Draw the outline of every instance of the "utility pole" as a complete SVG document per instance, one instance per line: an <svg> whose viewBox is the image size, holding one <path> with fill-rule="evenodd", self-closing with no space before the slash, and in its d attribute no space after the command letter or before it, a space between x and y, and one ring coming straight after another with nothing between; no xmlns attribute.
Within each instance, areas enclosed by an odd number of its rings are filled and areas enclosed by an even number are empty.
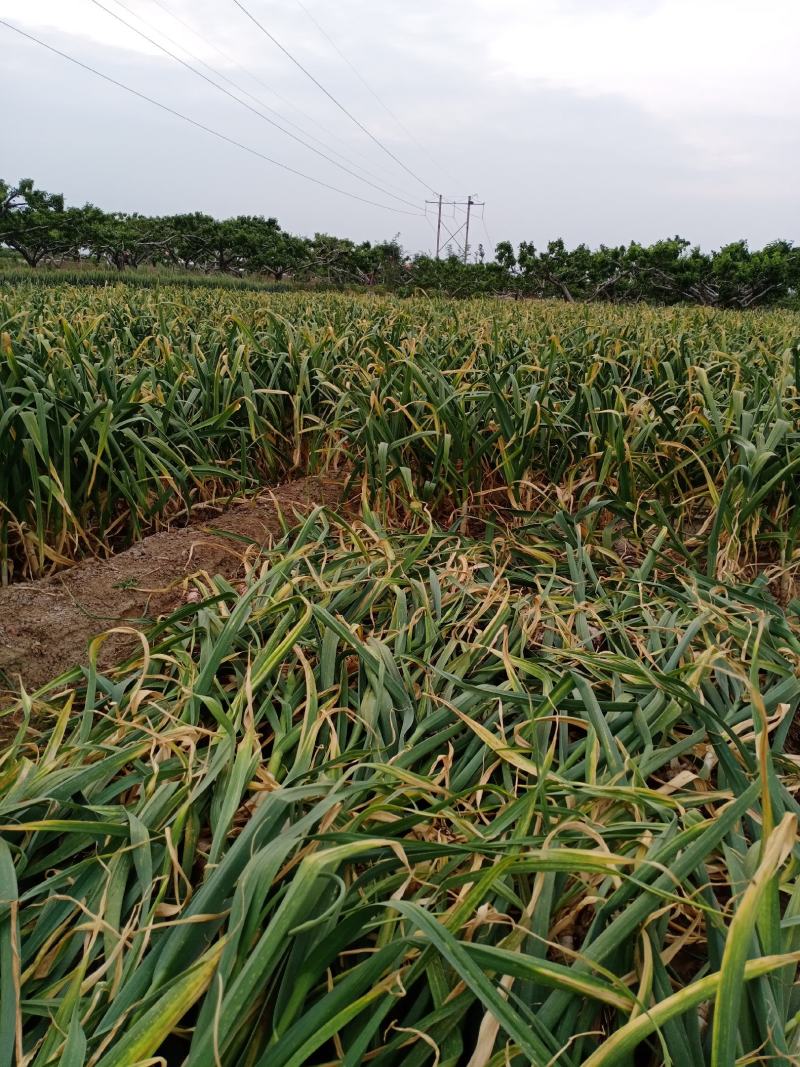
<svg viewBox="0 0 800 1067"><path fill-rule="evenodd" d="M463 254L463 261L466 265L468 256L469 244L469 231L471 210L473 203L473 197L469 194L467 201L467 208L465 228L465 236Z"/></svg>
<svg viewBox="0 0 800 1067"><path fill-rule="evenodd" d="M452 200L447 200L439 193L436 200L425 200L426 205L435 205L437 209L436 242L436 259L440 259L442 243L442 230L458 249L458 253L463 262L467 262L469 250L469 232L472 208L484 206L485 202L479 201L470 193L466 201ZM447 225L443 221L443 207L453 208L452 218L456 219L456 209L466 209L466 221L451 232ZM463 245L458 237L464 231Z"/></svg>

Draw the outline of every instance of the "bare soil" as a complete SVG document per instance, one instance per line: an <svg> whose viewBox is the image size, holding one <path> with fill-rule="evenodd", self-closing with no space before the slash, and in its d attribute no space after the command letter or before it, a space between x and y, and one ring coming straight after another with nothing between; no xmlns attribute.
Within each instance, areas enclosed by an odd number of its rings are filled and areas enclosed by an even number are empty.
<svg viewBox="0 0 800 1067"><path fill-rule="evenodd" d="M281 534L280 513L291 523L318 505L336 506L341 504L343 483L313 476L283 484L248 501L186 527L158 532L109 559L85 561L45 579L0 588L0 671L7 681L0 688L0 706L7 701L10 689L18 694L21 682L30 693L71 668L86 662L88 642L100 633L119 626L143 629L157 618L174 610L187 601L188 581L195 574L221 575L230 581L242 574L248 545L267 547ZM112 634L103 644L98 661L101 667L109 666L134 652L139 644L136 634Z"/></svg>

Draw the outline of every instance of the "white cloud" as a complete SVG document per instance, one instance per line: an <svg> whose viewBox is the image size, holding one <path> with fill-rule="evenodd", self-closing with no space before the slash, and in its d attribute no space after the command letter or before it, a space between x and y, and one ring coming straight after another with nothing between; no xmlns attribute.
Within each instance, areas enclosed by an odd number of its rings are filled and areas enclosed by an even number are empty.
<svg viewBox="0 0 800 1067"><path fill-rule="evenodd" d="M651 0L464 0L460 4L439 0L434 6L345 0L335 13L319 0L306 0L308 7L343 39L351 38L367 64L405 38L410 69L421 55L439 55L475 76L490 70L496 83L512 79L575 91L589 96L620 95L662 118L718 113L722 115L795 115L800 83L800 5L794 0ZM212 45L229 45L243 62L257 62L281 69L287 64L229 0L121 0L102 0L109 9L146 32L153 32L135 18L138 13L152 26L181 41L205 58L217 56ZM27 0L21 12L18 0L0 0L0 14L25 26L57 28L95 43L158 56L158 50L87 0ZM324 57L325 44L293 3L250 0L249 7L293 47L314 58ZM165 12L165 7L203 31L210 44L191 34Z"/></svg>
<svg viewBox="0 0 800 1067"><path fill-rule="evenodd" d="M303 0L428 151L404 135L291 0L245 0L246 4L338 96L411 167L448 194L480 193L495 237L618 242L680 231L708 245L745 234L756 243L791 230L799 208L795 176L800 163L800 137L794 115L800 92L800 3L789 0L432 0ZM426 222L379 212L293 179L107 86L0 27L6 61L0 68L0 92L16 119L6 141L4 170L106 205L154 210L262 211L303 232L317 228L364 237L382 236L400 225L409 247L420 248L432 240ZM234 104L87 0L0 0L0 15L118 79L292 166L369 197L371 191ZM428 193L375 147L227 0L120 0L127 6L286 116L389 185L422 201ZM161 5L202 31L205 43L167 15ZM123 18L142 26L114 0L101 0ZM153 155L171 159L167 173L151 165ZM214 48L235 57L230 64Z"/></svg>
<svg viewBox="0 0 800 1067"><path fill-rule="evenodd" d="M102 45L123 48L148 54L153 54L158 51L133 34L118 22L101 11L87 0L26 0L23 10L15 0L0 0L0 15L21 26L35 31L57 29ZM127 16L124 10L117 9L122 18ZM113 0L109 0L108 7L114 9Z"/></svg>
<svg viewBox="0 0 800 1067"><path fill-rule="evenodd" d="M493 28L488 51L497 75L572 89L588 95L619 94L665 119L714 113L726 115L780 114L787 117L796 115L800 76L797 52L800 41L800 7L795 0L653 0L648 2L576 4L561 0L477 0Z"/></svg>

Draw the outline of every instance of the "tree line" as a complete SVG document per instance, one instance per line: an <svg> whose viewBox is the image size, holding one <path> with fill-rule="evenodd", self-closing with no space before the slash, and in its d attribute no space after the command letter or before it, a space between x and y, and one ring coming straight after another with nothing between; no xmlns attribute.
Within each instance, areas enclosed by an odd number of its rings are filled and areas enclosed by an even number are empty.
<svg viewBox="0 0 800 1067"><path fill-rule="evenodd" d="M220 221L200 212L152 217L137 213L106 212L91 204L66 208L63 196L38 189L30 178L13 184L0 179L0 242L29 266L72 266L81 261L122 271L149 266L237 276L261 276L280 281L291 277L333 283L375 285L396 282L402 254L398 241L356 243L322 233L311 238L298 237L283 230L275 218L242 215Z"/></svg>
<svg viewBox="0 0 800 1067"><path fill-rule="evenodd" d="M148 266L211 274L327 284L377 286L405 293L421 290L464 296L481 294L619 302L696 303L714 307L748 307L797 301L800 290L800 249L788 240L777 240L756 251L744 241L736 241L709 253L678 236L643 245L638 243L593 249L583 243L570 250L560 238L537 250L531 242L499 242L490 259L481 245L469 252L467 263L451 252L439 260L426 255L406 256L396 238L378 243L352 241L322 233L308 239L285 232L275 218L250 215L218 220L200 212L159 216L104 211L93 205L66 207L63 196L38 189L30 178L14 184L0 179L0 246L29 266L70 266L85 262L122 271Z"/></svg>

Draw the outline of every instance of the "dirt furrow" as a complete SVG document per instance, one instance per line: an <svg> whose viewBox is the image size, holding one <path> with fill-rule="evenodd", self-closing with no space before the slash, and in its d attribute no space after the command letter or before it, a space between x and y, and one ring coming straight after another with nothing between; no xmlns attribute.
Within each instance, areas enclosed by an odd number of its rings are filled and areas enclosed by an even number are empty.
<svg viewBox="0 0 800 1067"><path fill-rule="evenodd" d="M186 598L185 579L196 573L220 574L230 580L241 574L248 542L266 547L281 533L279 511L291 521L294 515L306 514L317 504L336 506L341 501L342 483L312 476L286 483L193 525L157 533L108 559L84 561L47 579L0 588L0 671L6 678L0 689L19 692L20 681L30 692L87 659L87 645L94 636L116 626L143 628L149 621L176 609ZM134 650L139 640L132 634L112 634L103 645L99 664L108 666Z"/></svg>

